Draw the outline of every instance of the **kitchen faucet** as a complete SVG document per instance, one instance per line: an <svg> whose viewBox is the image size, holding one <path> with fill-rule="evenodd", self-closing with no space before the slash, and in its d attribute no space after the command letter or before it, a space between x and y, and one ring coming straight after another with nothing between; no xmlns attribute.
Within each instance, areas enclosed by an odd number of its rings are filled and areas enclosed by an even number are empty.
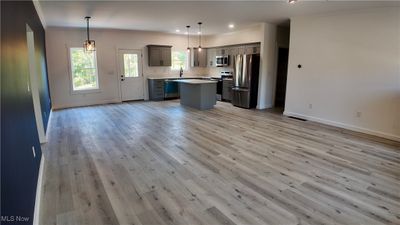
<svg viewBox="0 0 400 225"><path fill-rule="evenodd" d="M180 68L179 77L181 77L183 76L183 68L182 67Z"/></svg>

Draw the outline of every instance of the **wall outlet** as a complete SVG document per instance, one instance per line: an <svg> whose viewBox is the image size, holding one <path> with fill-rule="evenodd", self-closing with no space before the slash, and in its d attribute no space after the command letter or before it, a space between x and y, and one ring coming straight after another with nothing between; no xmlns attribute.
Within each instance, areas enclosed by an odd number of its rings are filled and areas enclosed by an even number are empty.
<svg viewBox="0 0 400 225"><path fill-rule="evenodd" d="M33 145L32 147L32 152L35 159L36 156L35 147Z"/></svg>
<svg viewBox="0 0 400 225"><path fill-rule="evenodd" d="M358 111L356 113L356 117L359 118L363 117L362 116L362 112Z"/></svg>
<svg viewBox="0 0 400 225"><path fill-rule="evenodd" d="M313 105L310 103L308 106L309 109L312 109Z"/></svg>

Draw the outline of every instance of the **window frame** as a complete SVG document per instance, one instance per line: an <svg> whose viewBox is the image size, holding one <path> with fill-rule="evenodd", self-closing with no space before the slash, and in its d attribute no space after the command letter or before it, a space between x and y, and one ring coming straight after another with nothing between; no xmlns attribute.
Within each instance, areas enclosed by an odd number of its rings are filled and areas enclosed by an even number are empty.
<svg viewBox="0 0 400 225"><path fill-rule="evenodd" d="M184 52L186 55L186 68L183 69L183 71L188 71L190 68L190 52L187 52L187 50L172 50L171 53L171 71L179 71L180 69L181 68L177 69L173 68L173 53L176 52Z"/></svg>
<svg viewBox="0 0 400 225"><path fill-rule="evenodd" d="M69 66L69 70L70 76L69 74L70 84L70 92L72 95L75 94L79 94L94 93L101 92L99 78L98 66L97 61L97 51L93 51L94 57L95 72L96 78L96 84L97 84L95 88L86 89L78 90L74 90L73 75L73 67L72 69L73 64L71 56L71 51L74 49L80 49L84 51L84 48L82 47L70 47L72 46L68 47L67 48L68 62Z"/></svg>

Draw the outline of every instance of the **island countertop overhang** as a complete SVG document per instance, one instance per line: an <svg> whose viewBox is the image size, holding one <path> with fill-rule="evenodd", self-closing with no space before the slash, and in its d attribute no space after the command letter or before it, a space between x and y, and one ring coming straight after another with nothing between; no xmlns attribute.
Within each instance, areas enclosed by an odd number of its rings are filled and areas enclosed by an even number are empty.
<svg viewBox="0 0 400 225"><path fill-rule="evenodd" d="M173 80L176 82L188 84L213 84L218 82L219 81L212 80L208 80L192 79L185 79L181 80Z"/></svg>

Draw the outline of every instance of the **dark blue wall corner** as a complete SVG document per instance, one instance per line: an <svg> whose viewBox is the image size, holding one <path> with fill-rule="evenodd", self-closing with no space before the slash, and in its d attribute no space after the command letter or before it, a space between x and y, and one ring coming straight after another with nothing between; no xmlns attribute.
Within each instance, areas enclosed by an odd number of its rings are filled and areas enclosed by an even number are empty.
<svg viewBox="0 0 400 225"><path fill-rule="evenodd" d="M41 150L37 130L31 92L27 88L29 81L29 67L26 30L27 23L34 33L36 58L36 62L40 77L39 88L44 125L47 126L51 105L48 85L45 46L45 32L32 2L16 1L1 1L1 117L1 224L32 224L33 220L37 181L41 157ZM32 147L36 148L36 158L33 154Z"/></svg>

